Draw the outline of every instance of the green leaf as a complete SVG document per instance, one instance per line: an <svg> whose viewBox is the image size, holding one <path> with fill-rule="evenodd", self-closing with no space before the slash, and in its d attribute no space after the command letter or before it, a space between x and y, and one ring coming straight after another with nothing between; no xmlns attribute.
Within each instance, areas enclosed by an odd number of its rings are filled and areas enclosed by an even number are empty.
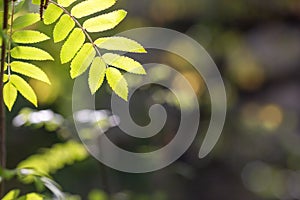
<svg viewBox="0 0 300 200"><path fill-rule="evenodd" d="M113 28L119 24L125 17L127 14L128 13L124 10L118 10L112 12L95 17L87 20L83 23L83 27L89 32L98 32L108 30Z"/></svg>
<svg viewBox="0 0 300 200"><path fill-rule="evenodd" d="M54 29L53 33L54 41L55 43L59 42L63 40L67 37L74 27L75 25L75 23L69 15L65 14L59 19L59 20L55 26Z"/></svg>
<svg viewBox="0 0 300 200"><path fill-rule="evenodd" d="M10 78L10 80L12 83L21 94L21 95L37 107L37 98L35 93L32 88L25 80L20 77L16 75L11 75Z"/></svg>
<svg viewBox="0 0 300 200"><path fill-rule="evenodd" d="M22 8L25 2L25 0L18 0L14 2L14 11L15 13L19 12ZM11 4L9 8L10 8L11 11Z"/></svg>
<svg viewBox="0 0 300 200"><path fill-rule="evenodd" d="M44 24L48 25L53 23L58 20L58 19L61 15L63 12L63 10L57 6L53 4L49 4L47 8L44 12L44 21L43 19Z"/></svg>
<svg viewBox="0 0 300 200"><path fill-rule="evenodd" d="M87 150L85 148L82 144L77 142L74 140L70 140L63 143L55 144L50 148L44 149L41 153L31 155L27 158L19 163L17 167L19 169L34 169L34 173L41 174L41 175L46 174L54 173L58 170L63 168L67 165L70 165L76 162L81 161L87 158L88 156ZM52 185L54 189L55 187L56 183L51 180L47 181L48 187ZM25 116L28 116L33 111L29 111L30 113L26 113ZM51 162L48 161L51 160Z"/></svg>
<svg viewBox="0 0 300 200"><path fill-rule="evenodd" d="M5 61L4 67L4 71L8 70L7 69L7 63Z"/></svg>
<svg viewBox="0 0 300 200"><path fill-rule="evenodd" d="M109 198L107 194L103 191L99 190L92 190L88 195L88 200L108 200Z"/></svg>
<svg viewBox="0 0 300 200"><path fill-rule="evenodd" d="M45 73L44 71L43 71L38 67L32 64L24 62L16 61L15 61L11 63L11 67L12 71L19 73L32 78L42 81L46 83L51 84L48 77Z"/></svg>
<svg viewBox="0 0 300 200"><path fill-rule="evenodd" d="M15 169L9 170L11 169L0 169L0 177L1 177L5 180L10 180L15 177L18 173L19 172Z"/></svg>
<svg viewBox="0 0 300 200"><path fill-rule="evenodd" d="M106 78L108 83L112 89L118 96L127 101L128 95L128 85L125 79L119 70L115 68L109 67L106 71Z"/></svg>
<svg viewBox="0 0 300 200"><path fill-rule="evenodd" d="M69 62L72 59L82 46L85 40L85 35L81 29L79 28L75 28L70 35L64 44L63 45L60 54L61 64Z"/></svg>
<svg viewBox="0 0 300 200"><path fill-rule="evenodd" d="M143 67L140 63L136 61L131 58L125 56L121 56L116 54L111 53L107 53L103 55L103 59L106 64L107 62L107 64L124 70L131 73L140 74L146 74L146 73Z"/></svg>
<svg viewBox="0 0 300 200"><path fill-rule="evenodd" d="M37 31L27 30L22 30L13 33L12 38L13 42L18 43L22 43L26 44L31 43L36 43L44 41L50 39L48 36L42 33Z"/></svg>
<svg viewBox="0 0 300 200"><path fill-rule="evenodd" d="M21 190L15 189L13 190L12 190L5 195L2 199L3 200L16 200L19 195L20 191Z"/></svg>
<svg viewBox="0 0 300 200"><path fill-rule="evenodd" d="M40 5L40 1L42 0L32 0L32 4L39 5Z"/></svg>
<svg viewBox="0 0 300 200"><path fill-rule="evenodd" d="M33 47L21 46L16 46L18 47L14 47L11 51L11 55L12 57L17 59L32 60L54 60L52 56L50 54L43 50L38 48Z"/></svg>
<svg viewBox="0 0 300 200"><path fill-rule="evenodd" d="M90 90L93 95L101 86L103 82L105 74L106 69L106 65L102 59L101 57L96 57L93 61L93 62L90 68L88 81Z"/></svg>
<svg viewBox="0 0 300 200"><path fill-rule="evenodd" d="M8 80L8 75L6 74L4 74L3 78L3 82L7 82Z"/></svg>
<svg viewBox="0 0 300 200"><path fill-rule="evenodd" d="M4 85L3 90L3 94L4 102L7 107L9 111L11 111L14 104L17 98L17 90L13 84L10 81Z"/></svg>
<svg viewBox="0 0 300 200"><path fill-rule="evenodd" d="M0 27L2 31L3 19L3 10L0 10ZM1 1L0 1L0 8L3 8L1 4L3 2Z"/></svg>
<svg viewBox="0 0 300 200"><path fill-rule="evenodd" d="M71 15L77 18L81 18L95 13L99 12L108 8L112 6L116 3L116 0L88 0L80 3L73 7L71 11Z"/></svg>
<svg viewBox="0 0 300 200"><path fill-rule="evenodd" d="M21 29L34 24L40 20L40 18L39 14L35 13L29 13L27 14L26 14L15 19L13 23L13 29Z"/></svg>
<svg viewBox="0 0 300 200"><path fill-rule="evenodd" d="M27 194L17 199L20 200L43 200L44 199L42 195L35 193L31 193Z"/></svg>
<svg viewBox="0 0 300 200"><path fill-rule="evenodd" d="M147 52L143 47L142 45L135 41L124 37L103 37L105 38L100 38L95 41L95 44L100 48L109 50L113 50L129 52L136 53L145 53Z"/></svg>
<svg viewBox="0 0 300 200"><path fill-rule="evenodd" d="M71 64L71 69L70 74L73 79L84 73L93 60L96 54L96 52L92 44L88 43L87 43L83 45L83 46L72 61Z"/></svg>
<svg viewBox="0 0 300 200"><path fill-rule="evenodd" d="M58 4L59 4L64 7L68 7L69 6L77 0L58 0Z"/></svg>

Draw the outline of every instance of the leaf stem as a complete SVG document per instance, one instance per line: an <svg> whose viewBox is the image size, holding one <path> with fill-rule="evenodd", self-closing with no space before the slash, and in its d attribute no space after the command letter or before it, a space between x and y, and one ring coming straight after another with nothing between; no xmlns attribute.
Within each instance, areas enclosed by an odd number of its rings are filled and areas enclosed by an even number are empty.
<svg viewBox="0 0 300 200"><path fill-rule="evenodd" d="M14 9L15 1L13 0L11 2L11 16L10 29L9 33L8 42L7 47L8 45L7 52L7 67L8 79L10 79L11 73L11 69L10 65L11 61L11 48L12 36L13 32L12 34L12 29L14 17Z"/></svg>
<svg viewBox="0 0 300 200"><path fill-rule="evenodd" d="M0 165L3 170L6 166L6 131L4 103L3 96L3 88L4 84L3 83L4 72L6 53L6 42L7 42L5 38L2 39L1 54L1 60L0 81ZM9 0L4 0L3 5L3 12L4 10L3 17L3 24L2 28L3 32L7 31L8 24L9 6ZM2 198L4 191L4 186L3 179L0 183L0 198Z"/></svg>

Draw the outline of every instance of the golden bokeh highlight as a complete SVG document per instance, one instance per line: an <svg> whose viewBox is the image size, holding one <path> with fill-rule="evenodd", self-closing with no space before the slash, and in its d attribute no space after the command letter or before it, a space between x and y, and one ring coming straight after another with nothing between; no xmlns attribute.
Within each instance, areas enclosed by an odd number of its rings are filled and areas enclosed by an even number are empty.
<svg viewBox="0 0 300 200"><path fill-rule="evenodd" d="M257 62L252 54L248 50L243 47L238 47L234 50L236 51L231 52L228 58L229 74L230 76L233 80L238 86L240 88L244 90L250 91L254 91L260 89L263 84L265 80L265 72L262 66L260 66L258 62Z"/></svg>
<svg viewBox="0 0 300 200"><path fill-rule="evenodd" d="M197 95L200 96L203 94L206 88L205 85L205 83L200 75L191 71L184 71L186 72L182 72L182 74L189 83ZM173 86L178 89L183 91L185 90L185 86L179 81L180 79L180 77L175 77L172 83Z"/></svg>
<svg viewBox="0 0 300 200"><path fill-rule="evenodd" d="M271 131L276 129L282 124L283 118L283 114L281 109L279 106L270 104L271 105L264 106L260 111L258 114L258 118L261 122L262 126L266 129Z"/></svg>
<svg viewBox="0 0 300 200"><path fill-rule="evenodd" d="M266 131L274 131L278 129L282 124L283 123L284 115L282 110L278 105L272 104L268 104L263 106L253 103L249 103L244 106L243 107L241 113L242 119L244 124L249 127L255 129L260 128L258 129L262 129Z"/></svg>

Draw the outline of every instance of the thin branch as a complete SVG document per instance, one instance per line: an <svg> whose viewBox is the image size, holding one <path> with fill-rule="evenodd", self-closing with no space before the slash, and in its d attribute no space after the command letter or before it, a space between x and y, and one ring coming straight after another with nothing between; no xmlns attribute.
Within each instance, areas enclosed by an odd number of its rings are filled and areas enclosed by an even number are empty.
<svg viewBox="0 0 300 200"><path fill-rule="evenodd" d="M15 1L11 1L11 14L12 12L10 19L11 20L10 23L9 34L8 38L7 51L7 64L8 78L10 81L11 71L11 65L10 67L11 61L11 52L10 54L11 50L12 36L13 31L12 33L13 30L12 30L14 18L14 13L15 7L14 9L15 3Z"/></svg>
<svg viewBox="0 0 300 200"><path fill-rule="evenodd" d="M3 168L7 167L6 166L6 135L5 116L4 104L3 95L3 82L4 72L6 53L6 38L2 38L1 55L1 60L0 81L0 166ZM4 33L7 31L8 24L9 6L9 0L4 0L3 5L4 6L3 11L4 11L3 16L3 24L2 29ZM0 187L0 197L2 197L4 192L4 184L2 180Z"/></svg>

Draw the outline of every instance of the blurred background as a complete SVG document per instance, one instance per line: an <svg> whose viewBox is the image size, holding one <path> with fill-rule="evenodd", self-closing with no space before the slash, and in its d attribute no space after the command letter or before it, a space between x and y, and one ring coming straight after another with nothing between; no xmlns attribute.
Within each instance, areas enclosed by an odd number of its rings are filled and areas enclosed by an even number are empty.
<svg viewBox="0 0 300 200"><path fill-rule="evenodd" d="M46 48L58 61L45 64L41 66L47 73L52 83L51 87L37 80L30 80L30 84L36 90L39 101L39 111L33 110L32 106L20 96L11 113L7 113L8 137L8 167L13 168L37 160L38 165L56 165L47 169L55 180L61 185L63 191L72 194L74 198L101 200L109 197L113 199L160 200L201 200L217 200L221 199L240 200L257 200L278 199L287 200L300 199L300 135L299 131L300 97L300 0L294 0L152 0L119 0L113 9L122 8L128 11L128 17L113 31L108 31L94 37L112 35L128 29L149 26L169 28L186 34L200 43L209 53L221 72L226 87L228 98L228 110L226 122L221 138L212 152L202 160L197 157L210 116L210 102L205 83L186 61L173 54L150 51L144 55L130 55L143 63L153 61L170 65L181 72L190 82L199 98L201 113L199 133L192 146L178 161L159 171L143 174L130 174L116 171L105 166L86 153L80 143L68 143L72 141L78 141L72 120L72 96L73 82L69 75L69 64L61 65L58 58L61 43L55 44L51 41L44 42L40 48ZM96 108L102 117L100 121L90 123L104 127L108 136L122 148L139 152L146 152L162 147L170 141L176 132L180 118L180 110L174 96L165 88L154 85L146 86L137 91L130 102L131 113L134 120L140 125L149 124L148 109L153 103L161 103L168 112L168 122L158 135L145 140L126 137L111 120L114 116L110 114L110 99L111 91L105 83L96 96ZM34 185L24 185L15 180L8 182L7 189L19 187L26 191L34 191ZM36 27L50 36L54 26L45 26L40 23ZM153 77L158 74L163 78L172 78L176 84L176 77L168 77L167 72L150 73ZM27 4L26 8L30 10L38 9ZM32 158L33 154L40 155Z"/></svg>

